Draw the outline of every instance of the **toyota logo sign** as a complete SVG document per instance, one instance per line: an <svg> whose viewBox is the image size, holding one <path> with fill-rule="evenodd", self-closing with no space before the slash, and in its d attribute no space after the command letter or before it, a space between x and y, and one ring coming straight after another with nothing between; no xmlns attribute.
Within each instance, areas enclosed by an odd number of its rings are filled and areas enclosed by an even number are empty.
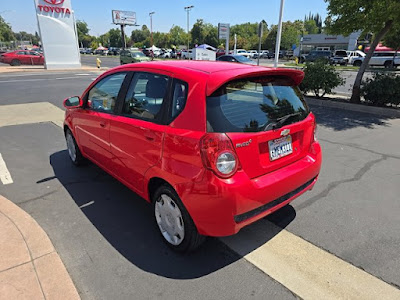
<svg viewBox="0 0 400 300"><path fill-rule="evenodd" d="M63 0L44 0L46 3L54 5L60 5L65 1Z"/></svg>

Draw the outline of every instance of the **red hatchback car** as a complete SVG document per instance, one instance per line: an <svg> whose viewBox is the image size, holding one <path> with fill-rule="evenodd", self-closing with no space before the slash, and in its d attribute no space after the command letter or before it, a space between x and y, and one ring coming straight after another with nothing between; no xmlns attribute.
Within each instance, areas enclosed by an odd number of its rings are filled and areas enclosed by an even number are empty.
<svg viewBox="0 0 400 300"><path fill-rule="evenodd" d="M12 66L18 66L22 64L25 65L43 65L44 63L44 56L40 53L35 51L25 50L16 50L18 51L8 52L0 55L0 62L4 63L9 64Z"/></svg>
<svg viewBox="0 0 400 300"><path fill-rule="evenodd" d="M311 189L317 180L321 165L321 148L315 137L316 123L297 86L303 78L303 72L296 70L267 68L221 62L191 61L168 61L124 65L110 70L94 81L80 97L72 97L64 100L66 111L64 128L69 156L74 164L78 165L86 158L98 165L146 200L154 205L155 219L161 234L168 245L179 251L193 250L208 236L225 236L235 234L242 228L281 208L306 191Z"/></svg>

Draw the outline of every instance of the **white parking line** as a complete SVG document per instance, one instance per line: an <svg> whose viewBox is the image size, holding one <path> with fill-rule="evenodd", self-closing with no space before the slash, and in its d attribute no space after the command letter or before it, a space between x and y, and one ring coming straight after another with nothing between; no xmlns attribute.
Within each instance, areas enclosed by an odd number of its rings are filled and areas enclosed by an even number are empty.
<svg viewBox="0 0 400 300"><path fill-rule="evenodd" d="M244 229L234 236L221 238L225 244L248 261L303 299L400 299L400 290L364 271L285 230L279 228L264 219L248 228Z"/></svg>
<svg viewBox="0 0 400 300"><path fill-rule="evenodd" d="M5 161L4 161L2 156L0 152L0 178L1 182L5 185L10 184L14 183L13 182L11 175L7 168Z"/></svg>

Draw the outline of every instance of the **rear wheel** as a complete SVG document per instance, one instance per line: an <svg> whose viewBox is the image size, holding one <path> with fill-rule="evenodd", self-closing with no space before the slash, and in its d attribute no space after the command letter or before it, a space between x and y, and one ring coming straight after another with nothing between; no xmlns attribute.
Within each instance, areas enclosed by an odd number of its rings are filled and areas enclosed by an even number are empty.
<svg viewBox="0 0 400 300"><path fill-rule="evenodd" d="M362 62L359 60L355 60L357 61L354 61L353 65L356 66L361 66Z"/></svg>
<svg viewBox="0 0 400 300"><path fill-rule="evenodd" d="M12 60L10 65L13 66L20 66L21 65L21 61L17 59L14 59Z"/></svg>
<svg viewBox="0 0 400 300"><path fill-rule="evenodd" d="M84 160L85 160L80 151L75 139L72 134L72 132L68 128L65 133L66 142L67 146L68 153L71 160L74 165L79 166L83 164Z"/></svg>
<svg viewBox="0 0 400 300"><path fill-rule="evenodd" d="M393 64L392 61L385 61L384 66L386 68L392 68Z"/></svg>
<svg viewBox="0 0 400 300"><path fill-rule="evenodd" d="M174 250L180 252L189 252L194 250L200 246L205 240L205 236L199 234L195 225L189 214L174 189L167 185L161 185L154 194L153 200L155 219L164 241L170 247Z"/></svg>

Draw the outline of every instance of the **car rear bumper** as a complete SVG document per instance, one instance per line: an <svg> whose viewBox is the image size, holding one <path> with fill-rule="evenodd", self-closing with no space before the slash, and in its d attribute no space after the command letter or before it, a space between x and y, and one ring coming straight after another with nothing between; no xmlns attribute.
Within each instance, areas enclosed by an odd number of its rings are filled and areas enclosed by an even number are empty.
<svg viewBox="0 0 400 300"><path fill-rule="evenodd" d="M211 236L225 236L235 234L242 228L268 215L286 205L306 191L312 188L316 182L320 170L322 157L319 143L313 143L307 156L285 167L251 180L244 171L239 171L230 179L220 179L207 170L201 183L197 183L195 188L186 189L187 192L180 195L201 234Z"/></svg>

